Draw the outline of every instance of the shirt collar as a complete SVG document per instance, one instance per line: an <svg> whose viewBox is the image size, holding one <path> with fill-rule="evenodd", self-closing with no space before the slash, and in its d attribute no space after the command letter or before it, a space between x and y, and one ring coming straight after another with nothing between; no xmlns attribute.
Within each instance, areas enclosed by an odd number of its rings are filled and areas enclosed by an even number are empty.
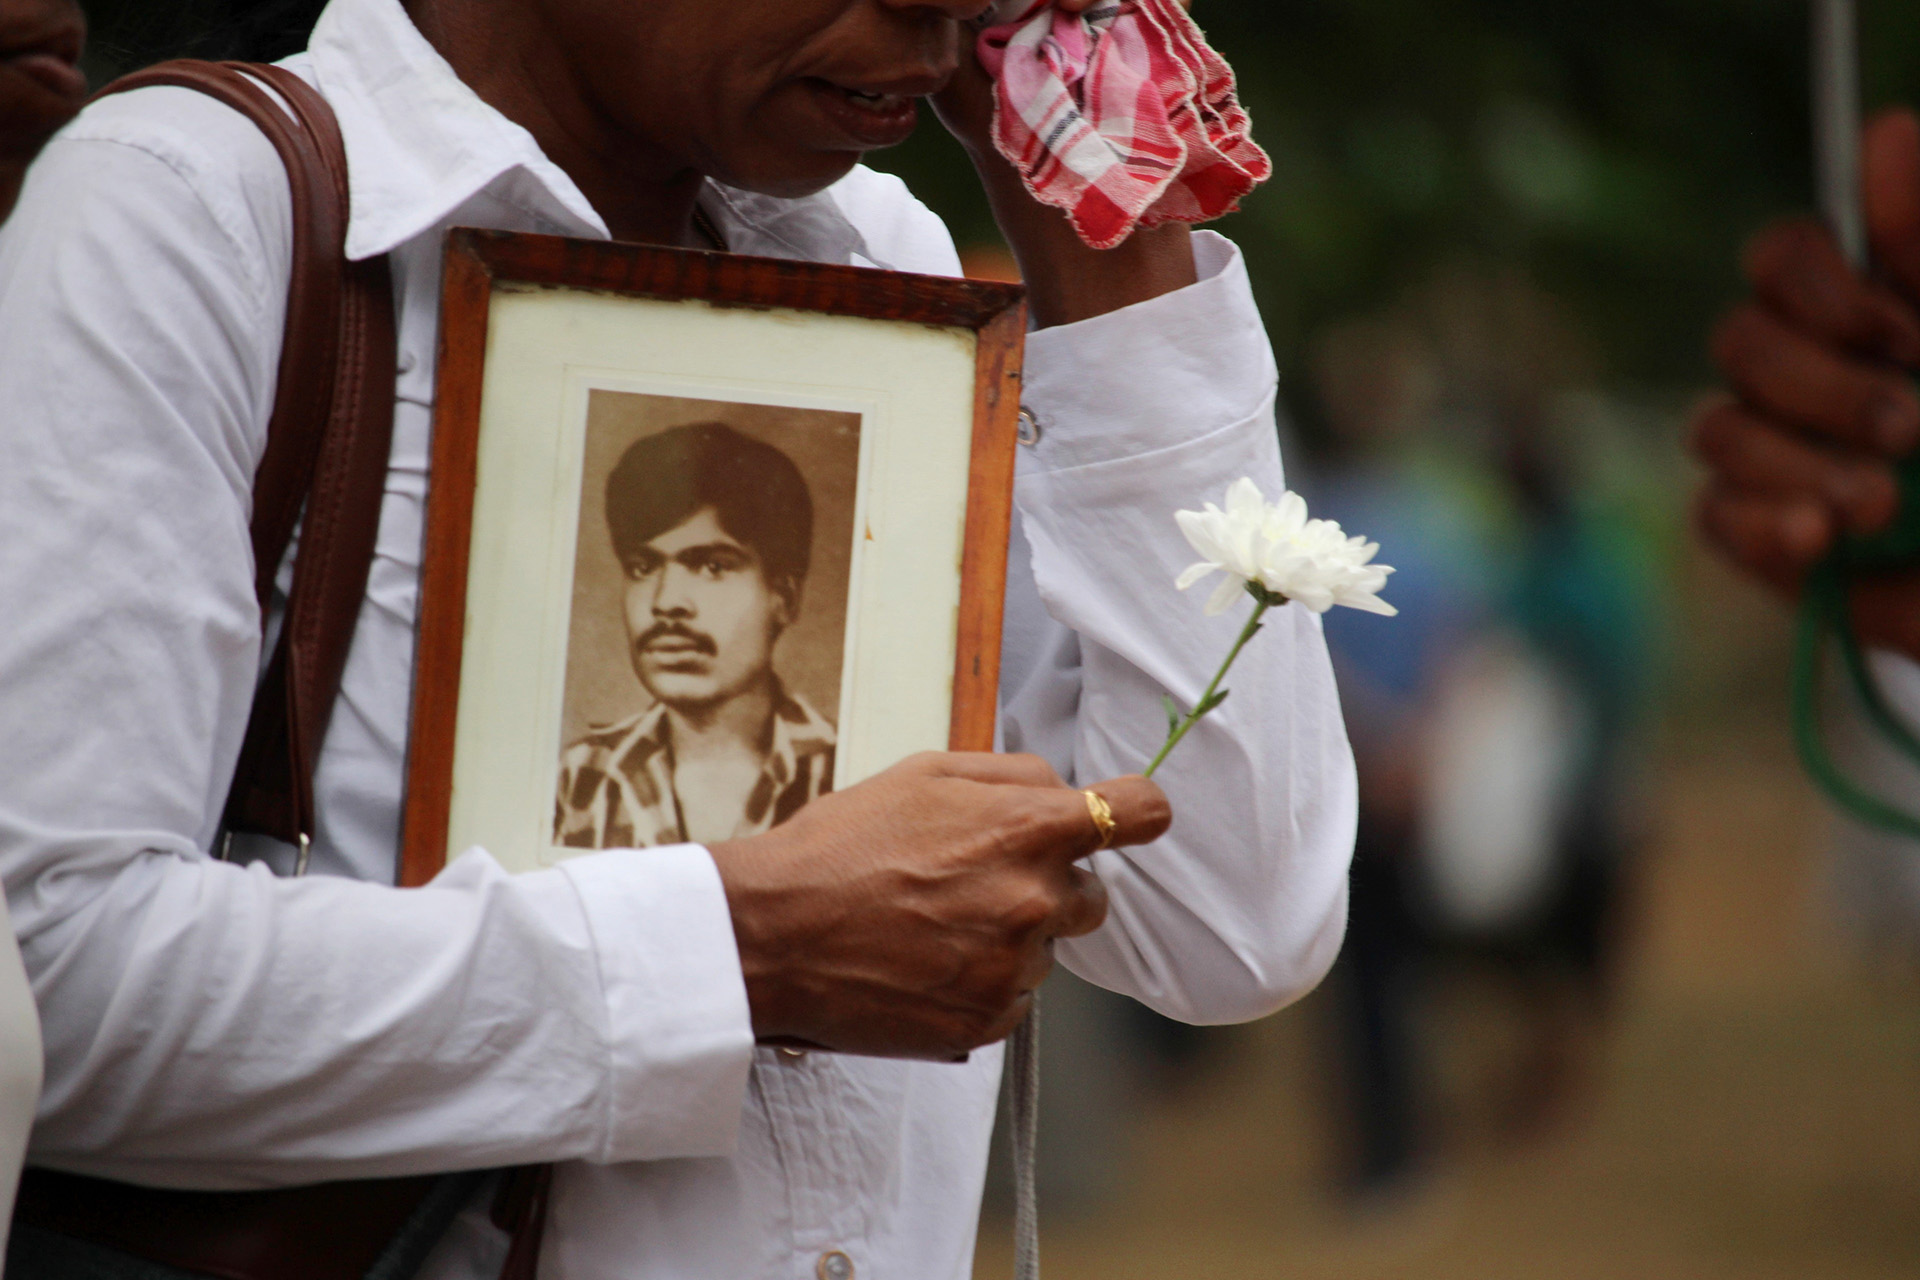
<svg viewBox="0 0 1920 1280"><path fill-rule="evenodd" d="M770 748L762 770L782 786L797 775L800 761L835 748L836 736L832 725L801 697L777 685ZM649 761L668 750L671 727L663 706L657 704L636 719L614 752L621 768L633 773L644 771Z"/></svg>
<svg viewBox="0 0 1920 1280"><path fill-rule="evenodd" d="M349 162L352 196L346 250L352 261L383 255L445 221L484 191L527 214L526 227L575 237L607 239L606 224L569 176L545 156L530 133L481 100L421 35L397 0L331 0L316 24L309 49L313 75L338 116ZM868 256L864 241L829 192L798 200L778 199L709 183L704 201L735 253L843 263Z"/></svg>

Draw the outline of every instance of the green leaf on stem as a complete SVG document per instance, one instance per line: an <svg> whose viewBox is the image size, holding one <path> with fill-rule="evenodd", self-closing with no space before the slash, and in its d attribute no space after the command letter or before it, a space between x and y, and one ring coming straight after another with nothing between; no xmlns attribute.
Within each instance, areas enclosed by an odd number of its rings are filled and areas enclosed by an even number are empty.
<svg viewBox="0 0 1920 1280"><path fill-rule="evenodd" d="M1162 701L1167 717L1170 733L1177 732L1182 716L1178 706L1170 696L1163 694Z"/></svg>

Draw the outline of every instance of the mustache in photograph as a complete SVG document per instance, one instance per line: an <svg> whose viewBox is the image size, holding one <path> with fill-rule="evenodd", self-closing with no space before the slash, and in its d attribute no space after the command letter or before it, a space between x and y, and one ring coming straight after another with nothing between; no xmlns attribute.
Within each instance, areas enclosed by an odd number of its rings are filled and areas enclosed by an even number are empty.
<svg viewBox="0 0 1920 1280"><path fill-rule="evenodd" d="M661 639L670 637L683 640L692 645L696 651L708 656L717 656L717 645L709 636L696 631L682 623L668 620L656 623L641 635L635 644L636 651L644 651Z"/></svg>

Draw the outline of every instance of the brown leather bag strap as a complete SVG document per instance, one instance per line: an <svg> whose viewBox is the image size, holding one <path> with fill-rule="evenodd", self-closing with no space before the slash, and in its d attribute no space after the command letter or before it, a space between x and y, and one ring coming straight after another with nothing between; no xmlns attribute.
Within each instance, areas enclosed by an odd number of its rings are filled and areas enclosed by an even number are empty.
<svg viewBox="0 0 1920 1280"><path fill-rule="evenodd" d="M374 552L391 440L396 352L391 278L385 258L350 264L344 254L350 192L344 143L331 107L304 80L280 67L172 61L128 77L106 92L168 84L207 93L250 118L276 147L287 172L293 208L292 269L276 400L255 484L252 532L258 598L265 615L281 563L297 526L303 531L280 642L259 685L225 813L227 830L259 832L301 847L301 870L315 822L313 776L350 648Z"/></svg>
<svg viewBox="0 0 1920 1280"><path fill-rule="evenodd" d="M278 67L251 67L286 98L317 145L337 199L342 239L331 247L331 267L340 283L337 339L329 409L301 523L301 543L280 642L258 691L225 816L228 829L260 832L300 846L303 853L315 828L313 779L363 603L377 538L390 454L396 375L396 337L392 282L386 258L348 263L343 248L349 189L345 149L334 116L325 101L300 78Z"/></svg>
<svg viewBox="0 0 1920 1280"><path fill-rule="evenodd" d="M499 1280L536 1280L539 1257L543 1243L551 1193L553 1170L551 1165L517 1167L505 1172L498 1187L491 1214L494 1225L510 1235L510 1246Z"/></svg>
<svg viewBox="0 0 1920 1280"><path fill-rule="evenodd" d="M273 144L283 163L292 195L292 271L275 401L265 449L255 477L252 526L257 598L264 609L307 496L327 420L338 363L346 198L305 119L288 115L262 87L262 82L233 65L181 60L156 65L118 80L99 91L99 98L148 87L179 87L207 94L249 118Z"/></svg>

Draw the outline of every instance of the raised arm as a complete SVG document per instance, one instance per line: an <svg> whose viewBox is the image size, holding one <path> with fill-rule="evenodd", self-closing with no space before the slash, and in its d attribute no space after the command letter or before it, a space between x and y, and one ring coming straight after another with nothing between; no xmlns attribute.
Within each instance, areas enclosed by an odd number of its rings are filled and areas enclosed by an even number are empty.
<svg viewBox="0 0 1920 1280"><path fill-rule="evenodd" d="M1275 417L1277 374L1240 255L1226 240L1177 225L1137 233L1112 251L1087 249L1061 214L1036 202L990 143L987 78L972 58L941 103L942 118L967 148L1030 288L1038 331L1030 340L1025 404L1040 422L1041 440L1022 455L1005 662L1006 745L1043 754L1072 781L1139 771L1165 737L1164 693L1192 705L1245 619L1231 615L1210 619L1172 584L1193 558L1172 513L1220 498L1231 481L1249 475L1272 495L1284 488ZM1103 930L1061 946L1062 961L1084 976L1188 1022L1231 1022L1265 1015L1312 989L1330 966L1342 939L1356 800L1354 770L1319 622L1296 605L1277 612L1234 672L1229 703L1188 738L1161 776L1175 816L1171 834L1153 845L1098 854L1091 864L1110 892L1111 914Z"/></svg>

